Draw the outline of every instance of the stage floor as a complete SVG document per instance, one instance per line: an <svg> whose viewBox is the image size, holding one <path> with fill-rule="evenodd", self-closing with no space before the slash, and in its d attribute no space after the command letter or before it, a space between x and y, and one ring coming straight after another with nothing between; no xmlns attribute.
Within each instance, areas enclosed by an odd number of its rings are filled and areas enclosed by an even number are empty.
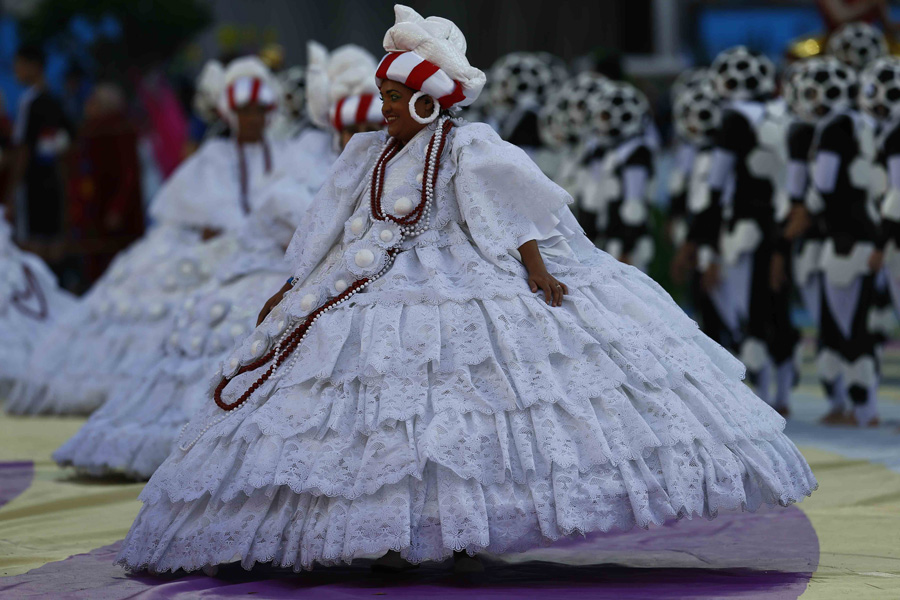
<svg viewBox="0 0 900 600"><path fill-rule="evenodd" d="M792 508L723 515L716 520L683 521L656 528L576 538L522 554L485 558L486 574L468 578L454 577L448 565L429 565L405 575L388 579L371 573L366 561L299 574L262 567L249 573L228 567L213 578L195 574L178 577L132 576L111 564L117 549L139 507L137 497L142 485L119 480L88 481L59 468L50 459L50 453L77 430L83 419L0 417L0 598L113 600L172 598L230 598L234 597L344 599L383 596L398 598L508 598L647 599L757 598L761 599L816 598L830 600L900 598L900 350L890 351L885 371L887 383L881 398L883 425L876 430L830 429L814 422L826 410L810 368L805 370L804 380L795 397L795 415L787 429L812 466L821 487L812 497Z"/></svg>

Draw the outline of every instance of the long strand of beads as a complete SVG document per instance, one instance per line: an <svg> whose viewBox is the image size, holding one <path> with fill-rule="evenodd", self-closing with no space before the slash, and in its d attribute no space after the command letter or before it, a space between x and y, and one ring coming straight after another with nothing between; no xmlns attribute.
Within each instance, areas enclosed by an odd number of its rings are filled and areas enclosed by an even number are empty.
<svg viewBox="0 0 900 600"><path fill-rule="evenodd" d="M372 276L357 280L341 293L310 313L292 330L283 334L271 350L258 359L240 368L232 376L224 376L214 391L214 398L217 405L228 414L244 406L246 402L285 362L290 356L289 371L299 357L293 353L305 338L311 326L328 311L343 304L386 273L400 252L400 244L405 237L418 235L427 229L438 171L439 159L445 145L447 134L453 123L442 116L428 145L423 173L423 186L420 200L410 213L399 217L384 212L382 204L387 164L400 150L399 144L393 139L387 142L373 169L369 187L370 202L369 211L373 219L382 222L390 220L400 227L400 238L395 246L388 251L385 263L379 271ZM238 375L258 369L266 364L270 365L249 388L232 403L224 402L222 395L227 384ZM223 414L208 425L187 448L196 443L209 428L225 419Z"/></svg>

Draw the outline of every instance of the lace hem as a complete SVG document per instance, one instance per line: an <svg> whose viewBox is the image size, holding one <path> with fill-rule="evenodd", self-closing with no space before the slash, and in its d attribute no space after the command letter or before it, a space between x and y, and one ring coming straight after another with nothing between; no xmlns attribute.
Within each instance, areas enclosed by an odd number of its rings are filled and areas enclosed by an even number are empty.
<svg viewBox="0 0 900 600"><path fill-rule="evenodd" d="M569 535L656 525L675 518L714 517L722 510L757 510L762 504L784 506L806 497L818 486L800 454L786 441L778 449L755 443L738 451L727 450L714 460L708 453L685 455L661 451L642 461L586 473L553 465L521 482L509 480L488 485L462 477L440 465L428 463L420 478L403 477L371 494L352 499L294 492L286 486L273 486L256 490L234 502L208 496L192 502L171 502L165 498L143 506L118 556L118 563L133 569L190 570L240 559L245 569L260 561L301 570L398 549L409 561L442 560L455 550L504 552L524 550ZM758 462L767 455L777 470L762 473Z"/></svg>

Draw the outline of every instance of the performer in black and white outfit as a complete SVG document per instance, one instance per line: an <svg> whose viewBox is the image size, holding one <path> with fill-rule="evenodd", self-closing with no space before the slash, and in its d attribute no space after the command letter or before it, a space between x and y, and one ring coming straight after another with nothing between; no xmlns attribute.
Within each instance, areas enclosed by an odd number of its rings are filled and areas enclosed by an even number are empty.
<svg viewBox="0 0 900 600"><path fill-rule="evenodd" d="M595 244L602 243L602 233L605 228L603 198L602 161L607 148L597 143L596 137L587 135L592 118L591 111L597 104L595 100L608 80L605 76L591 72L583 72L565 82L550 98L539 114L539 134L544 144L551 148L555 148L560 156L560 164L551 178L573 196L576 202L578 220L585 233Z"/></svg>
<svg viewBox="0 0 900 600"><path fill-rule="evenodd" d="M770 284L770 264L775 241L775 199L785 170L784 139L786 126L783 106L769 101L775 89L774 67L769 59L736 46L720 54L711 66L716 90L726 101L710 172L710 203L694 220L688 239L697 245L698 267L703 273L704 285L731 321L741 324L738 353L759 396L783 410L796 378L794 357L799 335L790 320L788 291L773 294ZM772 401L769 389L776 372L776 401Z"/></svg>
<svg viewBox="0 0 900 600"><path fill-rule="evenodd" d="M705 123L698 122L708 116L712 118L712 113L701 113L693 108L689 102L682 102L702 87L711 90L710 74L708 68L699 67L689 69L680 74L672 84L670 95L673 111L673 124L677 140L675 153L668 183L669 206L668 213L668 235L674 247L681 248L687 237L688 219L687 198L689 185L698 151L698 143L695 137L699 132L691 131L692 127L705 128ZM716 119L720 117L716 108ZM702 145L709 145L702 142L698 142Z"/></svg>
<svg viewBox="0 0 900 600"><path fill-rule="evenodd" d="M599 94L593 98L591 136L603 158L599 172L601 197L598 227L603 233L605 250L615 258L646 272L654 254L654 244L649 225L649 206L654 170L654 149L646 128L649 118L649 105L645 96L629 83L608 81L602 86Z"/></svg>
<svg viewBox="0 0 900 600"><path fill-rule="evenodd" d="M887 339L889 331L895 325L895 316L886 313L883 298L878 295L878 284L882 283L889 289L889 298L893 303L895 313L900 316L900 225L900 59L893 57L884 57L872 62L860 75L860 109L876 122L878 130L877 143L878 163L875 167L879 170L885 186L880 205L881 224L884 243L884 268L876 279L876 306L870 318L873 331L883 339Z"/></svg>
<svg viewBox="0 0 900 600"><path fill-rule="evenodd" d="M807 90L802 93L808 104L804 112L818 117L810 153L812 160L811 185L814 193L808 196L807 208L814 218L820 215L824 237L820 265L822 273L822 290L818 347L818 360L820 376L832 406L827 420L840 420L846 397L853 403L851 420L863 427L878 423L876 400L879 375L876 337L869 328L868 319L875 292L875 276L882 264L881 234L871 188L875 155L874 130L859 113L853 110L858 87L856 73L835 59L819 58L799 76L797 84Z"/></svg>
<svg viewBox="0 0 900 600"><path fill-rule="evenodd" d="M550 92L557 89L568 77L564 63L553 55L541 52L513 52L498 59L491 68L489 83L486 90L491 108L491 122L503 139L520 147L541 167L545 174L552 175L558 167L559 153L548 148L539 134L539 113Z"/></svg>
<svg viewBox="0 0 900 600"><path fill-rule="evenodd" d="M701 273L693 268L695 249L687 240L687 230L694 217L708 209L710 201L709 174L713 156L715 135L721 124L720 96L714 90L711 80L707 79L705 84L683 89L675 99L673 113L675 130L681 142L678 154L678 163L672 171L686 170L686 174L673 177L670 181L670 193L676 192L682 186L684 190L683 198L678 200L673 196L677 216L673 218L670 204L670 219L674 219L672 239L678 250L673 262L675 279L683 279L687 271L691 272L690 287L692 301L698 315L701 328L705 334L727 348L734 348L739 333L736 319L728 319L734 313L725 307L718 307L702 284ZM679 222L683 218L684 236L677 234Z"/></svg>

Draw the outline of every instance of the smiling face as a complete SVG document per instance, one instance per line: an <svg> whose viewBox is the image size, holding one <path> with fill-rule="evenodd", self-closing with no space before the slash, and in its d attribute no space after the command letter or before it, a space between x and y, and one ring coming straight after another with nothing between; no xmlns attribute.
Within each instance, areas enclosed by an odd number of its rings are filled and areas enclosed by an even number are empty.
<svg viewBox="0 0 900 600"><path fill-rule="evenodd" d="M414 90L400 83L388 80L384 80L381 84L380 89L382 101L382 112L387 123L387 130L389 134L404 144L408 143L415 135L425 127L411 116L409 106L410 99L415 94ZM422 96L415 103L416 113L423 118L430 116L434 110L434 102L430 96Z"/></svg>

